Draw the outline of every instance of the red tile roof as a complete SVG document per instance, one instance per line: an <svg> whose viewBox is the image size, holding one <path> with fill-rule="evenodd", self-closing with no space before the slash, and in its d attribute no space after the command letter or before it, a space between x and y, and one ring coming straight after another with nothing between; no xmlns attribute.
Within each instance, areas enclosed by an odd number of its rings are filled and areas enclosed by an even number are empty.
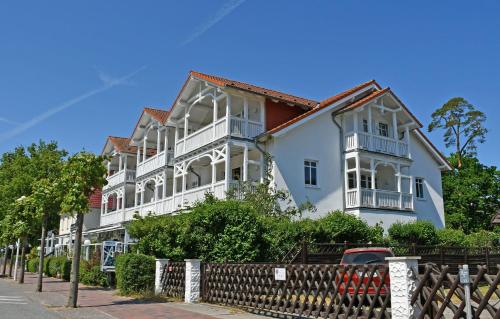
<svg viewBox="0 0 500 319"><path fill-rule="evenodd" d="M137 147L135 146L130 145L130 138L119 137L113 136L109 136L108 138L111 143L112 143L114 147L117 152L133 154L137 154ZM156 154L156 150L151 148L147 148L147 155L152 156Z"/></svg>
<svg viewBox="0 0 500 319"><path fill-rule="evenodd" d="M155 119L161 123L163 124L166 120L167 119L170 112L168 111L163 110L154 108L146 107L144 108L144 112L149 114L150 115Z"/></svg>
<svg viewBox="0 0 500 319"><path fill-rule="evenodd" d="M194 71L190 71L190 75L204 80L220 86L232 87L233 88L243 90L265 96L283 101L289 103L297 104L311 108L317 105L319 102L312 100L292 95L278 91L257 86L243 82L232 80L217 76L205 74L200 72Z"/></svg>
<svg viewBox="0 0 500 319"><path fill-rule="evenodd" d="M390 88L385 88L385 89L373 92L367 96L359 100L349 104L343 107L339 110L336 112L339 114L352 110L363 105L380 96L390 91Z"/></svg>
<svg viewBox="0 0 500 319"><path fill-rule="evenodd" d="M318 105L314 108L272 129L265 133L267 134L272 134L277 132L305 118L333 104L354 93L373 84L380 87L374 79L370 81L366 82L333 96L324 100Z"/></svg>
<svg viewBox="0 0 500 319"><path fill-rule="evenodd" d="M90 195L89 200L89 207L92 208L101 208L101 205L102 193L101 189L97 189Z"/></svg>

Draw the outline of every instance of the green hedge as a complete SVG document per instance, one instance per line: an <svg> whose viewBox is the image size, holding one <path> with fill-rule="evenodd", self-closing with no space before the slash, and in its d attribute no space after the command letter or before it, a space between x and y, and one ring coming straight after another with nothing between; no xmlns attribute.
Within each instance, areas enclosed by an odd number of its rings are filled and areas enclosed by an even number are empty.
<svg viewBox="0 0 500 319"><path fill-rule="evenodd" d="M99 263L91 261L86 261L82 260L80 264L80 282L86 285L95 286L108 287L109 285L107 277L105 273L101 271Z"/></svg>
<svg viewBox="0 0 500 319"><path fill-rule="evenodd" d="M154 257L140 254L124 254L117 257L115 270L116 274L117 287L122 295L128 295L134 293L148 293L154 291L155 269L155 261Z"/></svg>
<svg viewBox="0 0 500 319"><path fill-rule="evenodd" d="M44 258L44 265L43 270L46 276L53 277L59 277L62 279L67 281L70 280L71 266L71 261L65 256L56 257L52 256L53 257L48 257ZM38 260L36 262L38 265Z"/></svg>
<svg viewBox="0 0 500 319"><path fill-rule="evenodd" d="M381 242L383 237L383 230L380 226L371 227L365 222L352 215L336 211L317 219L298 219L285 216L275 216L258 213L253 206L245 202L234 200L218 200L212 199L194 206L189 213L172 216L148 217L132 221L127 227L131 236L139 240L137 247L140 252L160 258L169 258L173 260L182 260L186 258L200 258L207 261L218 262L247 262L276 260L304 238L314 242Z"/></svg>
<svg viewBox="0 0 500 319"><path fill-rule="evenodd" d="M34 259L29 259L27 262L27 267L28 271L34 273L38 272L39 259L37 258L32 258Z"/></svg>

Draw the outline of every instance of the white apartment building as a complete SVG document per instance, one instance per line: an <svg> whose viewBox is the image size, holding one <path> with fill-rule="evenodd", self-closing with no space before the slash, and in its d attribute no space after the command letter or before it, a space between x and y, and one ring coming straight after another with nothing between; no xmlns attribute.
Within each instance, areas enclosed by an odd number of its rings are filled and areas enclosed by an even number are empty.
<svg viewBox="0 0 500 319"><path fill-rule="evenodd" d="M259 183L265 178L266 153L272 157L272 178L277 188L288 190L295 204L310 201L318 210L311 218L320 217L333 210L342 210L360 217L370 224L381 223L385 229L397 221L431 220L437 227L444 227L444 217L441 181L441 171L452 169L448 162L419 129L423 126L394 93L388 88L383 89L376 81L369 81L322 101L311 100L245 83L191 71L169 111L145 107L129 138L108 137L102 154L108 155L108 184L103 188L100 224L103 230L119 229L137 213L143 216L175 213L190 206L209 192L220 198L225 197L227 191L240 185L240 181Z"/></svg>

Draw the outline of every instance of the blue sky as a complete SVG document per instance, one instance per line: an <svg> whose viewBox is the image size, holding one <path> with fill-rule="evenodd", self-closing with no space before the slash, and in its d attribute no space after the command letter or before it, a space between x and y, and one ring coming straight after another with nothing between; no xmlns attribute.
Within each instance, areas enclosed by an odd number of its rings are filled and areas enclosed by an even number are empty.
<svg viewBox="0 0 500 319"><path fill-rule="evenodd" d="M318 100L375 77L382 86L390 86L424 124L429 124L431 112L453 96L463 96L487 114L488 141L479 147L480 160L490 165L498 165L500 131L496 123L500 118L499 94L500 90L500 3L493 1L275 1L253 0L171 1L65 1L5 1L0 3L0 153L41 139L57 141L72 153L82 149L100 152L107 135L129 136L143 106L170 107L190 69L235 79ZM444 151L440 132L430 134L431 139Z"/></svg>

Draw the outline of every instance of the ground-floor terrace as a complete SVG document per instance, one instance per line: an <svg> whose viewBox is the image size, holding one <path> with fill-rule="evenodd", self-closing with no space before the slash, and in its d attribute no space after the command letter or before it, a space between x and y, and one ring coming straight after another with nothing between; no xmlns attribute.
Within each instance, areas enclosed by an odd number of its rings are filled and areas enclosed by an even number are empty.
<svg viewBox="0 0 500 319"><path fill-rule="evenodd" d="M366 152L352 152L346 154L345 161L345 184L346 208L350 209L363 207L381 209L389 209L405 211L414 211L413 186L413 178L410 174L411 161L404 159L384 157Z"/></svg>
<svg viewBox="0 0 500 319"><path fill-rule="evenodd" d="M198 153L176 158L173 167L166 166L141 177L137 178L135 185L123 185L103 194L100 226L104 226L122 223L133 219L134 215L138 214L143 217L149 214L158 215L173 213L190 207L197 201L203 200L206 194L210 193L219 198L224 198L228 192L232 190L239 193L242 183L257 183L262 181L264 176L264 157L254 144L247 141L225 141Z"/></svg>

